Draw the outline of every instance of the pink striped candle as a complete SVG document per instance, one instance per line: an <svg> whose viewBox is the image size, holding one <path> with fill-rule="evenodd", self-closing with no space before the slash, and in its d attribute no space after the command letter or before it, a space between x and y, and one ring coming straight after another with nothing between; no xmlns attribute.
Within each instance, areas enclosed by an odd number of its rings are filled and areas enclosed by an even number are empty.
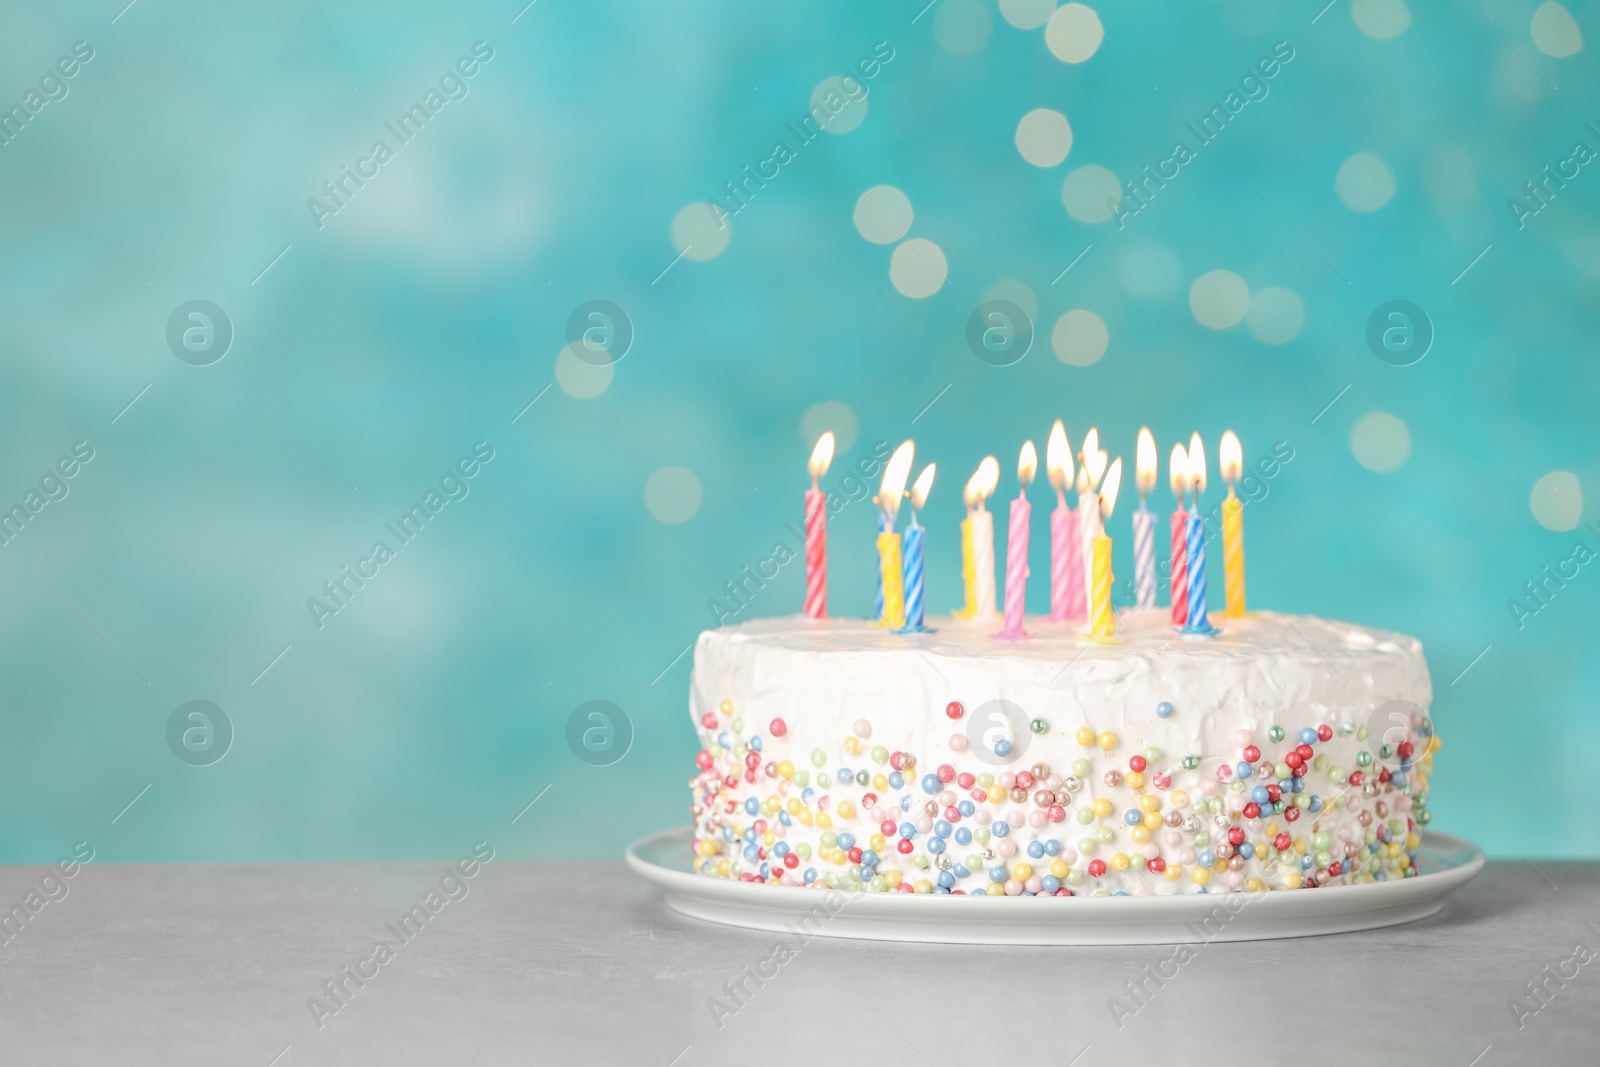
<svg viewBox="0 0 1600 1067"><path fill-rule="evenodd" d="M1187 517L1184 506L1184 499L1189 487L1188 455L1182 445L1174 445L1169 462L1170 485L1177 502L1171 518L1170 581L1172 626L1182 628L1187 622L1188 583L1187 578L1187 551L1185 535L1185 524Z"/></svg>
<svg viewBox="0 0 1600 1067"><path fill-rule="evenodd" d="M1182 627L1187 621L1188 584L1187 579L1187 551L1185 533L1186 513L1180 505L1171 516L1171 619L1173 627Z"/></svg>
<svg viewBox="0 0 1600 1067"><path fill-rule="evenodd" d="M806 589L804 603L804 613L807 618L821 619L826 617L827 586L826 567L826 519L825 494L819 490L818 481L827 471L834 453L834 434L829 430L819 437L809 462L812 485L805 495Z"/></svg>
<svg viewBox="0 0 1600 1067"><path fill-rule="evenodd" d="M1029 636L1023 628L1025 608L1026 582L1028 575L1029 528L1031 517L1031 506L1026 497L1027 487L1037 467L1036 452L1032 442L1028 440L1023 447L1019 461L1019 480L1021 484L1019 496L1011 502L1008 536L1003 628L995 637L1007 639L1017 639Z"/></svg>
<svg viewBox="0 0 1600 1067"><path fill-rule="evenodd" d="M1052 515L1052 621L1069 621L1081 617L1084 598L1082 565L1076 515L1066 504L1063 495Z"/></svg>
<svg viewBox="0 0 1600 1067"><path fill-rule="evenodd" d="M1065 491L1073 486L1074 472L1072 453L1062 420L1055 420L1048 440L1046 462L1048 477L1057 495L1058 505L1052 514L1051 529L1051 621L1066 622L1083 616L1085 608L1084 585L1080 535L1076 513L1066 504Z"/></svg>
<svg viewBox="0 0 1600 1067"><path fill-rule="evenodd" d="M827 612L825 494L815 488L805 493L806 591L803 611L808 618L825 619Z"/></svg>

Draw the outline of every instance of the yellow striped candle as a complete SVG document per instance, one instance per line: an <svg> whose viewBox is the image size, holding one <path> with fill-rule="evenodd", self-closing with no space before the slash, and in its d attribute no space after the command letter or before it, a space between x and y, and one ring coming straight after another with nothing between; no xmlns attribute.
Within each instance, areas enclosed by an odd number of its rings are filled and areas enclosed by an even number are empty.
<svg viewBox="0 0 1600 1067"><path fill-rule="evenodd" d="M1089 629L1087 639L1100 643L1113 643L1119 640L1115 635L1115 619L1111 599L1113 581L1112 566L1112 540L1104 531L1114 508L1122 474L1122 461L1119 456L1111 465L1100 488L1097 502L1102 528L1090 544L1090 564Z"/></svg>
<svg viewBox="0 0 1600 1067"><path fill-rule="evenodd" d="M880 530L876 542L879 556L882 599L879 623L891 629L903 628L906 624L904 585L901 550L901 537L896 528L897 511L904 493L914 455L914 444L908 440L897 448L886 465L877 500L882 510Z"/></svg>
<svg viewBox="0 0 1600 1067"><path fill-rule="evenodd" d="M1247 615L1246 605L1242 517L1242 502L1235 493L1235 485L1242 471L1242 449L1237 437L1230 429L1223 436L1219 453L1219 464L1222 475L1228 484L1228 496L1222 504L1222 517L1226 604L1223 616L1237 618Z"/></svg>
<svg viewBox="0 0 1600 1067"><path fill-rule="evenodd" d="M975 580L976 574L973 559L972 524L970 506L968 516L960 523L962 552L962 572L964 595L964 606L956 611L958 618L971 618L975 609Z"/></svg>
<svg viewBox="0 0 1600 1067"><path fill-rule="evenodd" d="M1232 491L1230 486L1230 493L1222 506L1225 576L1226 606L1223 614L1229 617L1243 617L1246 613L1242 519L1242 502Z"/></svg>
<svg viewBox="0 0 1600 1067"><path fill-rule="evenodd" d="M1102 641L1113 639L1115 634L1115 624L1111 601L1113 578L1111 566L1112 539L1103 533L1094 539L1092 549L1092 568L1093 582L1091 599L1092 613L1090 634L1092 638Z"/></svg>
<svg viewBox="0 0 1600 1067"><path fill-rule="evenodd" d="M904 627L906 622L901 547L902 536L897 532L886 531L878 535L877 541L883 585L883 611L880 624L892 630Z"/></svg>

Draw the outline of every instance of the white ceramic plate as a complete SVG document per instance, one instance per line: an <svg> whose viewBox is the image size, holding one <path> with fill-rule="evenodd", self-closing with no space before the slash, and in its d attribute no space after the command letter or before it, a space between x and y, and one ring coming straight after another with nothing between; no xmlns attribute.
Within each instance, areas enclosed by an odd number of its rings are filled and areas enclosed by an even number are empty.
<svg viewBox="0 0 1600 1067"><path fill-rule="evenodd" d="M855 894L753 884L695 875L690 860L691 827L679 827L642 838L627 849L627 862L634 871L663 889L667 905L682 914L718 923L763 930L877 940L986 944L1069 945L1166 944L1256 940L1327 934L1384 927L1426 918L1443 909L1447 893L1471 879L1485 864L1483 852L1470 842L1437 832L1425 832L1418 853L1420 876L1378 883L1259 894L1211 894L1162 897L984 898L897 893Z"/></svg>

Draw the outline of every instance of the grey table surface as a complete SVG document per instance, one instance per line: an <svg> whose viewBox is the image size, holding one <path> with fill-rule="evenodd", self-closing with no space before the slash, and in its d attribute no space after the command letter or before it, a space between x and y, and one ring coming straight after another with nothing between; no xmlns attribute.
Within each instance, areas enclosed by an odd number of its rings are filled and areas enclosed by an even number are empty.
<svg viewBox="0 0 1600 1067"><path fill-rule="evenodd" d="M1112 998L1132 1006L1122 986L1173 954L1171 948L993 948L814 939L798 945L775 975L737 1004L723 987L770 956L778 935L703 924L668 911L657 892L616 862L534 863L497 859L479 870L405 943L387 927L437 886L449 862L84 867L0 945L0 1064L229 1065L469 1064L482 1066L582 1062L666 1067L670 1064L841 1062L945 1065L1009 1061L1086 1067L1154 1056L1153 1063L1257 1062L1414 1064L1593 1063L1600 1057L1600 961L1578 962L1600 948L1600 863L1492 864L1431 919L1382 931L1269 942L1205 945L1131 1015L1113 1013ZM0 867L0 903L8 910L39 886L43 868ZM323 988L348 964L372 974L338 1003ZM380 939L398 946L388 962L360 965ZM1545 987L1536 1001L1526 982Z"/></svg>

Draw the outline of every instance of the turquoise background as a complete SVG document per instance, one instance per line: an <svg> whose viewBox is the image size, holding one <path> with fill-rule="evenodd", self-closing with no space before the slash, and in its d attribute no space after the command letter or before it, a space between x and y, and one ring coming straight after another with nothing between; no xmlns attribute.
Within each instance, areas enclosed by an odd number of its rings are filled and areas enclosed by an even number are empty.
<svg viewBox="0 0 1600 1067"><path fill-rule="evenodd" d="M87 838L103 861L262 860L454 855L479 838L510 856L616 855L636 835L682 822L695 744L686 713L689 642L712 622L708 602L798 522L815 404L852 440L833 471L911 435L941 473L927 510L930 611L958 603L960 486L985 453L999 456L1009 497L1018 445L1063 417L1075 443L1092 420L1118 452L1148 423L1163 453L1198 429L1211 450L1230 426L1252 459L1287 441L1295 455L1246 513L1254 603L1396 629L1422 638L1434 676L1441 753L1432 824L1504 856L1583 856L1600 851L1592 810L1598 578L1584 569L1519 628L1508 602L1592 533L1541 526L1529 503L1539 479L1562 472L1558 526L1598 487L1599 170L1586 166L1521 230L1506 202L1600 121L1591 48L1555 60L1530 40L1533 0L1411 5L1409 28L1387 41L1360 32L1347 1L1101 4L1111 44L1071 66L980 0L750 4L719 1L429 4L103 1L0 12L0 104L8 108L81 39L95 55L1 152L0 502L17 503L77 440L95 456L0 554L0 861L49 862ZM673 216L762 158L823 82L882 43L891 46L859 128L812 142L735 218L722 255L674 262ZM1062 206L1066 173L1092 162L1126 177L1155 160L1280 40L1295 60L1125 228L1077 221ZM468 87L319 230L305 203L480 40L495 51ZM305 604L481 440L495 456L412 543L319 630ZM1193 279L1215 268L1301 297L1305 324L1287 345L1199 325L1186 299ZM885 183L914 204L912 231L948 256L948 282L928 299L908 299L890 283L891 246L868 243L851 222L859 194ZM583 399L552 383L570 314L592 298L624 307L638 337L603 393ZM1032 351L1004 369L977 360L964 337L973 310L1000 281L1025 284L1038 302ZM1438 335L1421 363L1395 368L1368 349L1367 318L1392 298L1422 306ZM568 751L567 718L592 698L625 708L636 736L624 760L591 768ZM236 733L224 760L196 768L167 748L168 716L193 698L220 704ZM237 335L220 363L190 366L167 347L168 316L194 298L222 306ZM870 591L872 509L852 503L831 526L835 610L853 610L848 582ZM1020 116L1042 106L1068 115L1075 143L1060 166L1030 166L1012 142ZM1335 174L1355 152L1376 152L1394 176L1394 197L1370 214L1342 204ZM1379 410L1409 427L1409 459L1380 475L1352 455L1356 422ZM1070 308L1094 311L1110 335L1104 359L1075 367L1052 354L1051 327ZM646 481L668 464L694 472L704 498L687 522L664 524L645 506ZM764 588L746 614L797 611L804 577L795 563ZM1131 537L1121 536L1117 568L1131 574ZM1041 521L1032 566L1048 570Z"/></svg>

